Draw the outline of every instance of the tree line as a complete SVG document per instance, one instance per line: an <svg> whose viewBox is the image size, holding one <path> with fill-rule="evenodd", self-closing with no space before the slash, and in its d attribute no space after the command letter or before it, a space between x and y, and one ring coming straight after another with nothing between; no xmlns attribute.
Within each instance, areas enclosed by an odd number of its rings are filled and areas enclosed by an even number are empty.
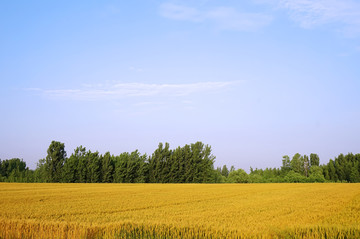
<svg viewBox="0 0 360 239"><path fill-rule="evenodd" d="M308 156L297 153L291 158L285 154L282 159L282 166L278 168L255 169L251 168L249 173L242 169L236 169L232 165L229 170L226 165L214 168L215 157L211 152L211 146L198 142L171 150L168 143L159 143L158 148L149 156L136 150L132 152L125 152L118 155L113 155L108 152L102 155L98 152L93 152L80 145L68 158L64 143L53 140L48 148L46 158L38 160L36 170L30 170L23 160L16 158L0 161L0 181L7 182L49 182L72 183L283 183L288 182L292 183L311 182L349 182L353 183L360 182L360 154L349 153L345 155L341 154L333 160L332 159L326 164L320 165L319 155L313 153Z"/></svg>
<svg viewBox="0 0 360 239"><path fill-rule="evenodd" d="M48 149L46 158L40 159L35 170L31 170L26 167L26 163L20 159L0 160L0 181L15 182L51 182L74 183L209 183L214 182L214 162L215 158L211 153L211 147L200 142L195 143L174 149L170 149L169 143L160 143L157 148L151 156L141 153L137 150L130 153L126 152L116 155L111 155L109 151L102 155L97 152L92 152L81 146L76 148L69 158L66 153L64 143L52 141Z"/></svg>

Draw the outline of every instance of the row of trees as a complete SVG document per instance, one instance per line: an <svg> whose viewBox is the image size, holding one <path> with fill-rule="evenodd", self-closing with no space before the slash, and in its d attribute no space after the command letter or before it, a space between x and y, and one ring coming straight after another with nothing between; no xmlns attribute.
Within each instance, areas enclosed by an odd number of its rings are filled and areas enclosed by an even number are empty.
<svg viewBox="0 0 360 239"><path fill-rule="evenodd" d="M341 154L333 160L329 160L328 164L322 166L323 171L325 179L331 181L335 181L356 182L360 182L360 154L356 154L356 155L350 153L346 155Z"/></svg>
<svg viewBox="0 0 360 239"><path fill-rule="evenodd" d="M236 169L232 167L229 171L225 165L221 168L217 168L217 171L221 174L223 182L238 183L282 183L286 182L293 183L320 182L346 182L355 183L360 182L360 154L355 155L351 153L345 155L341 154L333 160L330 160L326 165L320 165L320 160L318 154L303 155L297 153L290 159L288 155L283 156L282 165L280 168L276 168L256 169L250 168L250 173L248 174L242 169L234 170Z"/></svg>
<svg viewBox="0 0 360 239"><path fill-rule="evenodd" d="M292 183L297 182L324 182L326 181L324 177L322 169L319 164L320 160L317 154L311 154L310 158L306 155L301 155L298 153L291 158L287 155L283 156L282 164L281 168L275 168L257 169L250 168L250 173L248 174L242 169L235 170L234 166L228 171L226 164L221 168L217 168L217 171L221 173L222 177L222 181L232 183L277 183L288 182Z"/></svg>
<svg viewBox="0 0 360 239"><path fill-rule="evenodd" d="M143 155L137 150L130 153L126 152L116 156L112 155L108 152L102 155L97 152L92 152L81 146L76 148L69 158L67 156L64 143L53 141L48 148L46 158L39 160L36 170L29 170L24 162L17 159L6 160L0 163L2 168L0 180L14 182L53 182L76 183L180 183L211 183L216 182L216 172L213 170L215 157L211 153L211 147L200 142L180 147L172 150L167 142L164 146L161 142L158 147L151 156ZM14 170L15 166L6 166L12 161L23 164L20 169ZM12 171L17 172L22 172L21 176L13 177L9 177Z"/></svg>
<svg viewBox="0 0 360 239"><path fill-rule="evenodd" d="M4 160L0 160L0 183L1 181L12 182L29 182L33 181L33 171L29 170L29 169L24 161L18 158L14 158L12 159Z"/></svg>
<svg viewBox="0 0 360 239"><path fill-rule="evenodd" d="M75 149L73 153L68 158L63 142L52 141L48 149L46 158L39 160L36 170L27 169L25 162L17 158L0 161L0 181L13 182L53 182L76 183L227 183L266 183L271 182L275 183L282 182L360 182L360 154L355 154L340 155L326 164L320 166L320 160L317 154L304 155L296 154L291 158L287 155L283 156L281 168L256 169L250 168L249 174L242 169L235 169L234 165L229 170L226 165L214 169L215 158L211 153L211 147L200 142L171 149L168 143L160 144L151 156L141 153L137 150L130 153L126 152L116 156L108 152L102 155L97 152L92 152L81 146Z"/></svg>

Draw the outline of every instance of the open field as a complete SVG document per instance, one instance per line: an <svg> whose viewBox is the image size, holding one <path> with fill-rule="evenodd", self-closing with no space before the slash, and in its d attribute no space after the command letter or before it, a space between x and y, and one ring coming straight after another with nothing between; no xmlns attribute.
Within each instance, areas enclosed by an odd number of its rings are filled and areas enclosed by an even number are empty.
<svg viewBox="0 0 360 239"><path fill-rule="evenodd" d="M236 238L245 237L282 238L287 237L326 238L360 238L360 184L194 184L20 184L0 183L0 238L126 238L170 238Z"/></svg>

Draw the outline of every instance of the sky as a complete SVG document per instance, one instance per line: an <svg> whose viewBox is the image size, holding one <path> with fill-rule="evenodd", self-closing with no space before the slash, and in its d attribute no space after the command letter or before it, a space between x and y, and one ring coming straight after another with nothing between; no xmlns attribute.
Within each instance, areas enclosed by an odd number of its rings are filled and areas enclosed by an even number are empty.
<svg viewBox="0 0 360 239"><path fill-rule="evenodd" d="M136 150L151 155L160 142L168 142L172 148L201 141L211 146L213 154L216 158L215 167L225 165L249 170L250 166L254 168L280 167L283 155L318 153L322 165L342 153L360 153L360 0L196 0L68 1L6 1L0 1L0 159L21 158L34 170L39 159L46 157L46 152L52 140L64 142L68 157L80 145L103 154L108 151L115 155Z"/></svg>

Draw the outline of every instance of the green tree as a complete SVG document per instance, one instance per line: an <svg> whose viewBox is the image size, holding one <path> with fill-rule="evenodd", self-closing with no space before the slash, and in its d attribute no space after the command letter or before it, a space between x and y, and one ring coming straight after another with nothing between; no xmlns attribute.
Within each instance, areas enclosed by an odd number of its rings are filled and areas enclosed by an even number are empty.
<svg viewBox="0 0 360 239"><path fill-rule="evenodd" d="M46 170L45 165L46 160L44 159L40 159L37 164L37 166L34 173L34 182L39 182L37 183L43 182L47 182L47 174Z"/></svg>
<svg viewBox="0 0 360 239"><path fill-rule="evenodd" d="M291 167L291 168L294 172L299 173L301 174L303 171L303 160L300 154L298 153L296 153L293 157L290 163Z"/></svg>
<svg viewBox="0 0 360 239"><path fill-rule="evenodd" d="M249 176L243 169L240 169L230 172L228 177L227 182L232 183L248 183L249 181Z"/></svg>
<svg viewBox="0 0 360 239"><path fill-rule="evenodd" d="M288 155L287 155L283 156L283 157L281 170L283 174L285 174L291 170L291 163L290 159Z"/></svg>
<svg viewBox="0 0 360 239"><path fill-rule="evenodd" d="M338 158L335 158L335 166L336 172L338 179L338 180L343 181L347 180L346 179L346 176L344 168L343 157L343 156L341 153Z"/></svg>
<svg viewBox="0 0 360 239"><path fill-rule="evenodd" d="M127 166L129 158L129 153L125 152L115 157L115 169L114 178L114 182L119 183L125 183L127 179Z"/></svg>
<svg viewBox="0 0 360 239"><path fill-rule="evenodd" d="M217 168L217 169L213 171L213 177L212 182L215 183L225 183L226 181L226 177L221 174L221 167Z"/></svg>
<svg viewBox="0 0 360 239"><path fill-rule="evenodd" d="M328 169L330 180L334 182L338 181L338 177L336 172L335 163L331 158L328 164Z"/></svg>
<svg viewBox="0 0 360 239"><path fill-rule="evenodd" d="M110 152L106 152L104 156L101 157L101 161L102 165L101 164L102 178L102 182L105 183L109 183L113 181L114 165L112 158L112 157L110 154Z"/></svg>
<svg viewBox="0 0 360 239"><path fill-rule="evenodd" d="M284 181L286 182L293 183L302 183L306 182L306 177L299 173L292 170L284 177Z"/></svg>
<svg viewBox="0 0 360 239"><path fill-rule="evenodd" d="M259 174L255 173L255 170L254 172L249 174L249 181L252 183L264 183L265 181L263 177Z"/></svg>
<svg viewBox="0 0 360 239"><path fill-rule="evenodd" d="M225 177L228 177L229 175L229 171L226 165L223 165L221 172L221 175Z"/></svg>
<svg viewBox="0 0 360 239"><path fill-rule="evenodd" d="M1 172L0 177L0 181L11 182L26 182L26 174L29 170L26 166L26 162L25 162L21 159L17 158L13 158L11 159L7 159L1 162L0 169Z"/></svg>
<svg viewBox="0 0 360 239"><path fill-rule="evenodd" d="M326 181L330 181L330 179L329 166L327 165L321 165L320 167L322 168L324 176Z"/></svg>
<svg viewBox="0 0 360 239"><path fill-rule="evenodd" d="M317 154L311 153L310 156L310 165L313 166L319 166L320 162L319 156Z"/></svg>
<svg viewBox="0 0 360 239"><path fill-rule="evenodd" d="M325 178L323 173L323 169L321 167L317 166L315 166L315 165L311 167L310 171L309 182L325 182Z"/></svg>
<svg viewBox="0 0 360 239"><path fill-rule="evenodd" d="M352 183L356 183L360 182L360 175L358 169L359 162L355 162L353 167L351 169L350 178L350 182Z"/></svg>
<svg viewBox="0 0 360 239"><path fill-rule="evenodd" d="M205 145L201 142L196 142L195 144L191 144L193 162L195 162L194 181L192 182L199 183L211 182L212 174L214 167L213 165L216 157L211 154L211 146L207 145Z"/></svg>
<svg viewBox="0 0 360 239"><path fill-rule="evenodd" d="M165 148L163 144L164 143L159 143L158 147L154 152L149 160L150 180L150 182L157 183L165 183L169 173L170 169L169 164L168 166L167 162L170 158L171 152L169 149L169 144L165 142Z"/></svg>
<svg viewBox="0 0 360 239"><path fill-rule="evenodd" d="M136 150L132 152L127 159L128 160L127 163L126 178L126 182L131 183L137 182L136 181L139 176L138 174L140 169L141 164L140 160L141 160L140 156L140 152L137 150Z"/></svg>
<svg viewBox="0 0 360 239"><path fill-rule="evenodd" d="M100 181L101 173L101 163L100 159L99 152L97 152L93 153L89 150L86 155L87 161L88 161L87 170L87 182L94 183L102 182Z"/></svg>
<svg viewBox="0 0 360 239"><path fill-rule="evenodd" d="M82 183L91 182L88 179L88 160L86 156L84 154L84 156L79 158L78 169L78 175L77 182Z"/></svg>
<svg viewBox="0 0 360 239"><path fill-rule="evenodd" d="M304 176L308 177L309 175L310 164L309 157L306 155L305 155L302 157L303 161L303 165L304 171L303 169L304 175Z"/></svg>
<svg viewBox="0 0 360 239"><path fill-rule="evenodd" d="M65 147L64 143L61 143L57 141L52 141L47 151L47 155L45 161L45 165L47 176L47 181L52 182L60 182L62 177L62 170L64 163L66 159L66 154Z"/></svg>
<svg viewBox="0 0 360 239"><path fill-rule="evenodd" d="M137 169L137 177L136 177L134 182L137 183L147 183L148 181L148 164L146 162L148 158L148 157L145 153L144 155L140 155L138 159L139 163L139 167Z"/></svg>
<svg viewBox="0 0 360 239"><path fill-rule="evenodd" d="M148 163L149 181L153 183L170 183L168 182L190 183L213 182L214 176L214 169L213 165L215 158L211 153L211 147L200 142L196 142L196 143L172 150L169 149L169 144L165 142L165 147L161 142L149 159Z"/></svg>
<svg viewBox="0 0 360 239"><path fill-rule="evenodd" d="M67 183L74 183L76 182L78 177L77 174L79 160L73 153L65 162L62 171L62 180L60 181Z"/></svg>

